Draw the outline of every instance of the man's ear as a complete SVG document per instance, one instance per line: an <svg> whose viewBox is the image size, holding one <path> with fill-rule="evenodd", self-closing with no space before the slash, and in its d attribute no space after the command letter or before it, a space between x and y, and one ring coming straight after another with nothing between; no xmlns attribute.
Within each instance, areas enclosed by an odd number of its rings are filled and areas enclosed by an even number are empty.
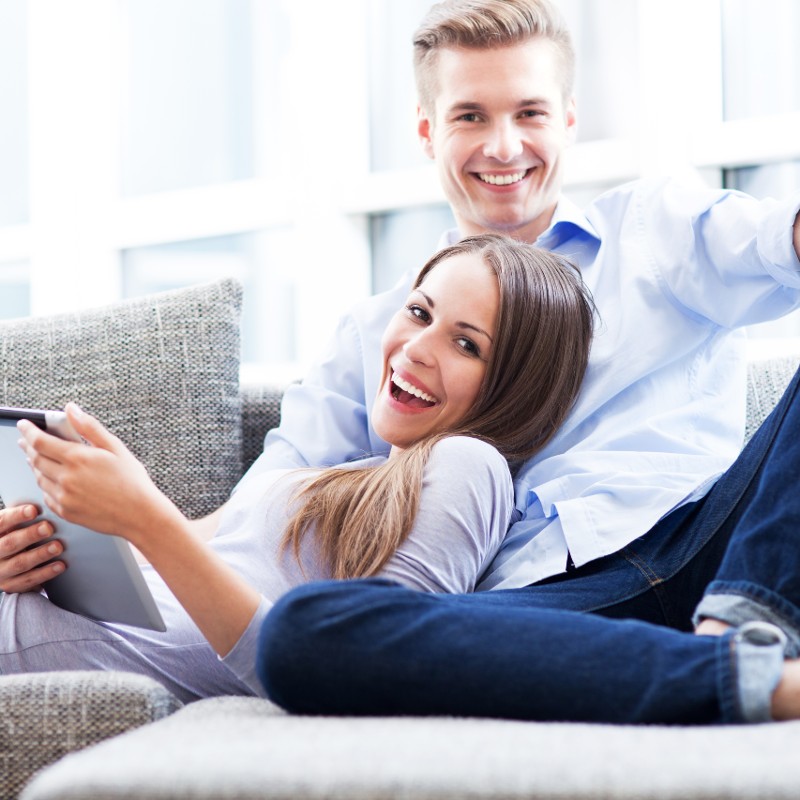
<svg viewBox="0 0 800 800"><path fill-rule="evenodd" d="M427 112L420 106L417 107L418 125L418 134L423 151L429 158L434 159L435 157L432 139L432 132L433 124Z"/></svg>
<svg viewBox="0 0 800 800"><path fill-rule="evenodd" d="M565 117L565 122L568 144L571 145L575 143L577 135L577 110L575 97L573 96L566 102Z"/></svg>

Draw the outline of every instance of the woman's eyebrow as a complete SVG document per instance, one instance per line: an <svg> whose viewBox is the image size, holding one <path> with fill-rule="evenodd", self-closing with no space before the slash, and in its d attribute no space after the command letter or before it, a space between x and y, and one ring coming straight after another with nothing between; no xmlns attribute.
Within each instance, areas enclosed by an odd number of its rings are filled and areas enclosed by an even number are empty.
<svg viewBox="0 0 800 800"><path fill-rule="evenodd" d="M493 344L493 339L486 331L479 327L470 323L462 321L456 323L457 327L464 329L468 329L479 333L483 335ZM435 303L432 298L420 289L418 288L414 291L416 291L424 297L426 301L433 310L435 307Z"/></svg>
<svg viewBox="0 0 800 800"><path fill-rule="evenodd" d="M486 331L479 327L467 322L457 322L457 327L464 329L468 329L476 332L481 334L487 338L493 344L493 339Z"/></svg>

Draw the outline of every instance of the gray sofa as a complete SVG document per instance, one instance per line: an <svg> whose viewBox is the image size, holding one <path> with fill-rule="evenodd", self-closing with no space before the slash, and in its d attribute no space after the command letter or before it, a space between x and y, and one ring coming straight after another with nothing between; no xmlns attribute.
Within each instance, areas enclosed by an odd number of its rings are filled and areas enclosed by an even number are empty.
<svg viewBox="0 0 800 800"><path fill-rule="evenodd" d="M615 726L441 718L359 719L287 716L266 700L231 697L208 699L184 706L159 684L141 676L110 672L58 672L0 677L0 797L39 800L57 798L800 798L800 723L700 728ZM0 404L58 406L73 398L108 422L148 466L158 483L191 516L203 515L218 505L260 449L264 433L278 421L281 387L238 385L240 288L233 281L222 281L76 314L0 323ZM798 359L784 358L751 364L748 391L748 436L776 401L794 371Z"/></svg>

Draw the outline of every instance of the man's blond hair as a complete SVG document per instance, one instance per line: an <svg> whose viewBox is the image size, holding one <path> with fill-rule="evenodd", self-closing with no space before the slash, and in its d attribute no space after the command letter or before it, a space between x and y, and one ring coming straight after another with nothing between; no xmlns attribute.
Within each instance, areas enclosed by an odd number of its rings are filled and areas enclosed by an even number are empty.
<svg viewBox="0 0 800 800"><path fill-rule="evenodd" d="M559 11L550 0L445 0L434 5L423 19L414 36L414 67L419 103L425 112L432 113L437 92L435 67L438 51L448 48L487 49L519 44L538 38L552 43L561 59L563 95L565 101L573 94L575 58L571 35Z"/></svg>

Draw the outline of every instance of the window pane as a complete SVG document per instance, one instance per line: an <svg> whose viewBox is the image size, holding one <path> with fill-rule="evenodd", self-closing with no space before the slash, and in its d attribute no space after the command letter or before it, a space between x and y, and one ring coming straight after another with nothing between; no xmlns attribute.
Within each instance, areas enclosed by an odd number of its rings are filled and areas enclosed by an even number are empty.
<svg viewBox="0 0 800 800"><path fill-rule="evenodd" d="M443 232L456 226L449 206L443 205L372 216L370 220L370 230L373 258L373 292L379 292L391 288L401 276L410 269L418 272L434 252Z"/></svg>
<svg viewBox="0 0 800 800"><path fill-rule="evenodd" d="M296 286L292 275L283 271L279 265L291 266L295 261L280 257L284 249L284 231L272 231L265 233L218 237L192 241L131 249L123 253L123 293L126 298L215 280L228 276L237 278L244 286L242 330L242 362L273 363L286 363L296 359L296 299Z"/></svg>
<svg viewBox="0 0 800 800"><path fill-rule="evenodd" d="M251 12L248 0L120 0L127 44L122 103L122 185L125 196L198 186L253 176Z"/></svg>
<svg viewBox="0 0 800 800"><path fill-rule="evenodd" d="M29 316L31 312L29 270L27 263L8 263L0 265L0 319L10 319L20 317Z"/></svg>
<svg viewBox="0 0 800 800"><path fill-rule="evenodd" d="M416 89L414 84L412 62L412 36L431 4L431 0L404 0L400 2L387 2L383 0L372 0L370 6L369 75L371 166L373 171L389 170L419 166L429 163L419 147L416 131Z"/></svg>
<svg viewBox="0 0 800 800"><path fill-rule="evenodd" d="M723 40L724 113L726 119L731 120L800 110L800 82L796 79L800 71L800 53L796 45L797 32L800 28L800 4L793 0L771 0L767 5L761 0L722 0Z"/></svg>
<svg viewBox="0 0 800 800"><path fill-rule="evenodd" d="M796 192L800 182L800 160L790 162L728 170L725 173L725 183L726 187L743 191L758 198L774 197L779 198L787 198Z"/></svg>
<svg viewBox="0 0 800 800"><path fill-rule="evenodd" d="M575 91L578 111L578 141L590 141L618 137L625 138L638 128L638 31L637 0L604 0L603 4L592 0L561 0L558 4L572 33L577 58Z"/></svg>
<svg viewBox="0 0 800 800"><path fill-rule="evenodd" d="M0 108L2 112L2 123L0 127L0 225L25 223L28 219L28 166L27 45L26 4L17 0L0 0Z"/></svg>

